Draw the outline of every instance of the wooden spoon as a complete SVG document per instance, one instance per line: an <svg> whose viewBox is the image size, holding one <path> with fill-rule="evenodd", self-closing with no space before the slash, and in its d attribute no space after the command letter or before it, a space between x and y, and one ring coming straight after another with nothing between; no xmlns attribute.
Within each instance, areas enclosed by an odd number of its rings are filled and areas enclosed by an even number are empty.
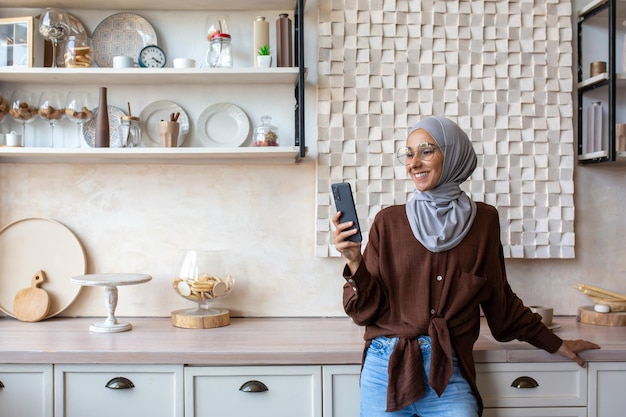
<svg viewBox="0 0 626 417"><path fill-rule="evenodd" d="M30 322L40 321L47 316L50 305L50 299L48 293L44 290L38 287L47 279L43 270L39 270L31 279L31 287L20 290L14 298L13 309L15 315L18 320Z"/></svg>

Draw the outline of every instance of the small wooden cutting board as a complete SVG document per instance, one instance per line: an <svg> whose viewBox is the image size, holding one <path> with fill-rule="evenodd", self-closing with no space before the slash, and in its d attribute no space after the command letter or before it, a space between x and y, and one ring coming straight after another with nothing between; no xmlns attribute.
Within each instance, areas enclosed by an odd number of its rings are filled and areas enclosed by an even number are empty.
<svg viewBox="0 0 626 417"><path fill-rule="evenodd" d="M14 313L17 319L22 321L33 322L40 321L46 317L50 306L50 301L49 294L44 290L38 287L47 280L43 270L39 270L31 279L31 287L20 290L16 295L14 299L13 308Z"/></svg>

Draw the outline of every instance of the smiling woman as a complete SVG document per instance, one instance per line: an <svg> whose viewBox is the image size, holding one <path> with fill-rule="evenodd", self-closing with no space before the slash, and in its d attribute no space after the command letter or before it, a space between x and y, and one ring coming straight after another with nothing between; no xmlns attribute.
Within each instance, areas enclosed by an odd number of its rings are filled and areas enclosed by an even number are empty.
<svg viewBox="0 0 626 417"><path fill-rule="evenodd" d="M356 233L351 222L340 222L339 212L332 219L335 226L334 245L345 259L343 297L344 310L356 324L365 326L365 343L360 383L362 417L399 416L476 417L482 414L482 401L476 384L473 348L480 326L480 308L484 313L494 338L499 341L523 340L551 353L556 352L583 365L578 352L599 347L591 342L561 340L543 323L540 315L532 312L512 290L508 283L503 256L498 215L495 207L471 199L461 188L477 166L477 157L466 133L454 121L441 117L425 117L409 131L404 152L406 170L415 185L413 196L407 203L386 207L376 215L369 234L369 241L361 255L361 243L348 240Z"/></svg>

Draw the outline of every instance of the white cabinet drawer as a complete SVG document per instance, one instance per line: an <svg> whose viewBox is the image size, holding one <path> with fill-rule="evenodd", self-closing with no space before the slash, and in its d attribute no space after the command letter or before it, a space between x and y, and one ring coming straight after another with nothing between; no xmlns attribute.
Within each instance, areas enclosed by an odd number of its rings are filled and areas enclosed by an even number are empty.
<svg viewBox="0 0 626 417"><path fill-rule="evenodd" d="M108 417L112 416L125 417L147 416L154 417L183 417L183 365L56 365L54 370L55 388L55 415L66 417ZM117 384L113 383L117 377L120 382ZM127 381L133 384L130 387Z"/></svg>
<svg viewBox="0 0 626 417"><path fill-rule="evenodd" d="M321 417L321 366L265 366L243 367L191 367L185 367L185 417L246 417L250 416L261 417ZM243 388L246 384L253 385L252 392Z"/></svg>
<svg viewBox="0 0 626 417"><path fill-rule="evenodd" d="M477 364L477 384L486 408L493 407L586 407L587 401L587 374L585 368L580 368L575 362L560 362L556 363L499 363ZM537 386L525 388L512 386L518 378L522 378L526 381L536 382Z"/></svg>
<svg viewBox="0 0 626 417"><path fill-rule="evenodd" d="M29 365L7 364L0 366L0 416L39 417L53 417L53 365Z"/></svg>
<svg viewBox="0 0 626 417"><path fill-rule="evenodd" d="M325 365L323 368L323 404L325 417L359 417L360 411L360 389L359 384L361 365Z"/></svg>
<svg viewBox="0 0 626 417"><path fill-rule="evenodd" d="M483 413L483 417L587 417L587 409L583 407L575 407L553 408L547 407L549 408L519 408L485 409Z"/></svg>

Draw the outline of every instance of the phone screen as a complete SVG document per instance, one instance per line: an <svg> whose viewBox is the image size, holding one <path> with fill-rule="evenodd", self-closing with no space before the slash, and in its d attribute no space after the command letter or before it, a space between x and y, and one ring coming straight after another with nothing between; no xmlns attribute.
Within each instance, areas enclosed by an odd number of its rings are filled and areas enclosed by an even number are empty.
<svg viewBox="0 0 626 417"><path fill-rule="evenodd" d="M354 242L361 242L362 238L351 187L349 183L336 183L331 185L332 192L335 204L336 210L341 212L340 223L343 223L348 221L352 221L354 226L349 229L357 228L358 232L354 235L351 236L347 239Z"/></svg>

